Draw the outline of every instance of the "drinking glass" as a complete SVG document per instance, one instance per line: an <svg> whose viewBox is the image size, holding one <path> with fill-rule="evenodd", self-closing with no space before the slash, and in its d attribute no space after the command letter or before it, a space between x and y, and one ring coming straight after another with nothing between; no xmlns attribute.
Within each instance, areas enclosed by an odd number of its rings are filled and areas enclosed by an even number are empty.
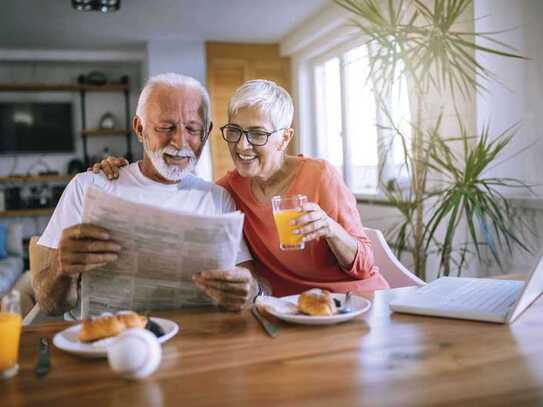
<svg viewBox="0 0 543 407"><path fill-rule="evenodd" d="M292 230L300 227L291 225L290 222L303 214L303 206L307 201L307 197L304 195L293 195L291 196L273 196L272 201L273 215L279 237L281 250L302 250L306 247L303 241L303 235L299 234L294 234Z"/></svg>
<svg viewBox="0 0 543 407"><path fill-rule="evenodd" d="M9 378L17 374L19 369L18 363L19 343L22 325L21 311L20 306L20 295L18 291L13 290L2 298L0 316L0 378L5 379Z"/></svg>

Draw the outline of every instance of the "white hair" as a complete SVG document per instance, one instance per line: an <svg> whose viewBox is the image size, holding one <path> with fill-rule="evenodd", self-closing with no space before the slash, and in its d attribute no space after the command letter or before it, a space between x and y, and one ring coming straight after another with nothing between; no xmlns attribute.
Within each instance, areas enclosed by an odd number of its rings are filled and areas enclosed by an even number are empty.
<svg viewBox="0 0 543 407"><path fill-rule="evenodd" d="M163 73L149 78L141 92L138 101L136 111L136 115L140 117L142 121L145 121L145 109L149 96L156 87L161 86L166 86L180 89L189 88L197 90L200 94L202 101L202 118L204 126L205 135L207 135L211 121L211 108L209 94L203 85L197 80L191 77L175 73Z"/></svg>
<svg viewBox="0 0 543 407"><path fill-rule="evenodd" d="M241 108L251 107L255 107L268 116L270 120L276 129L283 128L290 128L292 124L294 109L292 99L288 92L283 88L272 81L259 79L245 82L242 86L238 88L229 100L228 113L229 116L235 115Z"/></svg>

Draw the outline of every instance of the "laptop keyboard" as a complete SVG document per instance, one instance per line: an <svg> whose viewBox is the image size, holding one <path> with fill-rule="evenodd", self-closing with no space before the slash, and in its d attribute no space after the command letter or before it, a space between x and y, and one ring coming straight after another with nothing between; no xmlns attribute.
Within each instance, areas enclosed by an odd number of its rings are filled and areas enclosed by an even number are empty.
<svg viewBox="0 0 543 407"><path fill-rule="evenodd" d="M516 300L524 284L522 282L503 280L505 281L496 280L492 281L475 279L460 279L455 287L451 287L450 281L444 284L430 284L419 289L421 294L432 297L432 302L439 298L439 306L447 309L464 310L468 310L496 314L504 314L508 309Z"/></svg>

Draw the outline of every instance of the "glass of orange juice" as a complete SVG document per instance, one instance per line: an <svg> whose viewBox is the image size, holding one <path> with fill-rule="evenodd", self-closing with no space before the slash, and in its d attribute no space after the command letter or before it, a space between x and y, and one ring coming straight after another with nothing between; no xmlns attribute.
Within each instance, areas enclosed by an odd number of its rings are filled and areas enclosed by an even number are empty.
<svg viewBox="0 0 543 407"><path fill-rule="evenodd" d="M272 201L273 215L279 237L281 250L302 250L306 247L303 241L303 235L299 234L294 234L292 231L298 227L290 224L292 220L296 219L304 213L303 206L307 201L307 197L304 195L294 195L290 196L273 196Z"/></svg>
<svg viewBox="0 0 543 407"><path fill-rule="evenodd" d="M2 298L0 316L0 378L5 379L9 378L17 374L19 369L18 362L19 345L22 323L20 305L20 295L18 291L13 290Z"/></svg>

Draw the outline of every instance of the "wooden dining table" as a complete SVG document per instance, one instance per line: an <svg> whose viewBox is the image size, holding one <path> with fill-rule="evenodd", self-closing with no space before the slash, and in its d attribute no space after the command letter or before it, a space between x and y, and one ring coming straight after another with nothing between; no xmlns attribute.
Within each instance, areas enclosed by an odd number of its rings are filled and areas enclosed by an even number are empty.
<svg viewBox="0 0 543 407"><path fill-rule="evenodd" d="M164 344L161 365L155 373L144 380L132 381L117 376L110 368L106 359L90 359L67 353L51 345L51 370L45 377L37 378L34 372L40 336L48 336L50 343L55 334L73 323L51 322L25 327L21 337L19 374L12 379L0 382L0 406L9 406L167 406L479 406L543 406L543 296L539 299L512 325L428 317L391 313L388 304L391 299L405 294L413 288L400 288L367 295L374 303L369 311L351 321L332 326L304 326L280 322L280 334L275 338L269 337L248 310L238 314L209 309L167 311L156 315L177 322L181 328L176 336Z"/></svg>

